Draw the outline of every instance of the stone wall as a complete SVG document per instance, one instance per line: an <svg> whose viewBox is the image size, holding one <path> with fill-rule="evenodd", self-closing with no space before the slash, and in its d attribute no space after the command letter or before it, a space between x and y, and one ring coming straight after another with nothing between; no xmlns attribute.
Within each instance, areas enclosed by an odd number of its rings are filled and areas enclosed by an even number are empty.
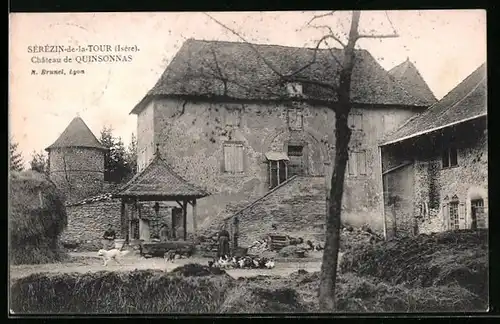
<svg viewBox="0 0 500 324"><path fill-rule="evenodd" d="M235 104L187 101L170 99L157 99L138 116L138 147L140 163L146 163L153 157L154 147L158 142L162 154L173 167L176 172L188 180L207 189L212 194L198 202L199 227L208 227L212 219L226 212L224 206L246 200L250 197L260 197L269 191L269 173L265 153L272 150L284 150L289 141L299 141L305 145L307 172L308 176L322 176L328 171L325 166L332 160L335 146L334 135L335 114L330 108L318 106L292 106L281 104L259 104L255 103ZM367 222L374 230L382 230L382 194L380 166L377 144L382 136L396 127L414 114L412 110L399 107L385 108L364 106L353 108L353 113L362 113L362 130L353 131L351 146L352 151L365 151L367 173L363 175L347 176L344 202L344 210L351 215L353 225L361 225ZM237 141L243 144L244 157L243 164L243 173L231 174L224 171L224 158L223 147L225 141ZM154 139L151 143L151 129L154 129ZM146 126L148 120L153 120L154 125ZM150 118L152 108L154 117Z"/></svg>
<svg viewBox="0 0 500 324"><path fill-rule="evenodd" d="M68 224L61 237L62 241L73 241L90 242L99 244L106 229L108 224L112 224L116 232L118 238L124 238L121 234L121 200L117 199L105 198L99 199L98 197L94 199L90 198L86 200L66 207L68 219ZM150 232L151 238L159 237L159 231L161 224L167 224L170 229L171 223L171 207L177 207L164 202L160 202L160 210L157 216L153 208L155 202L141 202L141 218L150 220ZM128 204L126 207L132 219L138 214L133 205Z"/></svg>
<svg viewBox="0 0 500 324"><path fill-rule="evenodd" d="M416 188L435 188L436 193L433 198L429 193L429 189L425 190L416 189L416 204L428 200L431 212L430 221L427 219L427 225L423 226L420 232L438 231L448 229L448 220L444 219L443 208L443 204L450 200L454 196L458 197L459 203L463 204L462 210L458 212L464 212L465 222L462 226L466 228L470 228L471 220L471 199L478 198L484 199L485 206L487 207L488 199L488 154L487 137L486 133L479 130L479 134L469 131L465 132L463 136L467 135L458 148L458 166L450 168L441 169L441 160L440 156L434 156L430 161L424 162L429 167L434 168L433 172L434 176L420 177L416 176L417 183Z"/></svg>
<svg viewBox="0 0 500 324"><path fill-rule="evenodd" d="M248 247L256 240L260 239L273 231L272 227L273 223L277 225L277 232L285 233L295 237L301 237L305 239L316 239L324 234L325 213L326 207L324 177L296 177L276 188L267 195L254 203L253 205L237 214L239 221L239 245ZM228 222L233 221L230 218Z"/></svg>
<svg viewBox="0 0 500 324"><path fill-rule="evenodd" d="M120 212L121 204L120 200L114 200L110 199L108 200L100 201L81 205L67 206L68 225L60 238L65 241L100 242L104 233L107 229L107 224L112 224L117 234L118 238L122 238L120 234L121 220L121 216Z"/></svg>
<svg viewBox="0 0 500 324"><path fill-rule="evenodd" d="M72 203L97 194L102 191L104 180L104 151L91 148L57 148L49 150L49 177L65 195L67 202Z"/></svg>
<svg viewBox="0 0 500 324"><path fill-rule="evenodd" d="M137 121L137 133L141 135L137 137L137 162L138 172L142 170L146 166L148 161L152 158L155 151L154 130L154 101L148 104L138 116Z"/></svg>
<svg viewBox="0 0 500 324"><path fill-rule="evenodd" d="M414 191L412 212L418 221L419 233L426 233L443 231L449 229L449 222L444 209L452 197L456 197L459 203L459 216L463 219L460 224L461 228L470 228L471 222L471 200L480 198L484 200L486 216L488 204L488 156L487 133L485 125L481 120L476 122L466 123L447 129L437 135L422 136L414 141L407 141L399 144L400 148L384 149L384 153L392 156L384 157L384 161L397 160L401 162L409 158L414 160ZM458 166L443 168L441 158L441 147L445 147L450 142L452 137L457 148L458 158Z"/></svg>

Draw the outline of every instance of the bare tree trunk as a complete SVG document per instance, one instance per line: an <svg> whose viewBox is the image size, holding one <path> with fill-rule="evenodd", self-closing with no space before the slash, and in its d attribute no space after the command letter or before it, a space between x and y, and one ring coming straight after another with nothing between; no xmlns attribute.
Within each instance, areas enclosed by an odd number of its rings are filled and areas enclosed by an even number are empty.
<svg viewBox="0 0 500 324"><path fill-rule="evenodd" d="M326 220L326 239L321 270L321 279L319 293L319 301L320 311L325 312L331 312L335 310L335 289L337 270L339 245L340 241L341 211L345 171L348 158L348 146L350 139L351 131L348 125L348 116L351 108L350 99L350 94L351 78L355 57L354 46L358 38L358 28L360 15L360 11L354 11L352 19L348 42L344 50L344 61L340 74L338 94L338 106L336 110L335 137L335 159L328 202L328 212Z"/></svg>

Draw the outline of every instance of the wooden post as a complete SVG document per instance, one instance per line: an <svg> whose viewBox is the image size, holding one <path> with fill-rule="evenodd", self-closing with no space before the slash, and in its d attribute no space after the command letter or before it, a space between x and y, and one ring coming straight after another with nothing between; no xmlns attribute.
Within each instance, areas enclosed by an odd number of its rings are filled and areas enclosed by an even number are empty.
<svg viewBox="0 0 500 324"><path fill-rule="evenodd" d="M277 161L277 184L280 185L280 164L279 162L281 161Z"/></svg>
<svg viewBox="0 0 500 324"><path fill-rule="evenodd" d="M192 203L192 216L193 230L193 234L196 239L197 233L197 202L195 198Z"/></svg>
<svg viewBox="0 0 500 324"><path fill-rule="evenodd" d="M124 241L128 243L128 238L127 223L125 206L125 202L123 198L121 200L121 236L126 240Z"/></svg>
<svg viewBox="0 0 500 324"><path fill-rule="evenodd" d="M175 208L172 208L171 211L171 224L172 238L174 239L176 238L175 225L176 225L175 222L175 214L174 216L175 212L174 213L175 209Z"/></svg>
<svg viewBox="0 0 500 324"><path fill-rule="evenodd" d="M187 200L184 200L183 203L183 238L185 242L187 239L187 204Z"/></svg>

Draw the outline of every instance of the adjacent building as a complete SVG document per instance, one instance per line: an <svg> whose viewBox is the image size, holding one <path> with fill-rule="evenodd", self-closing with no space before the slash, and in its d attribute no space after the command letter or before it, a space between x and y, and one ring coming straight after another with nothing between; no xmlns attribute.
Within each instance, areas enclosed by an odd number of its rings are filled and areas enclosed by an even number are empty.
<svg viewBox="0 0 500 324"><path fill-rule="evenodd" d="M488 151L487 128L487 65L483 64L439 101L420 114L410 119L388 136L380 146L383 163L384 207L386 235L391 236L398 232L415 233L436 232L446 230L483 228L488 227Z"/></svg>

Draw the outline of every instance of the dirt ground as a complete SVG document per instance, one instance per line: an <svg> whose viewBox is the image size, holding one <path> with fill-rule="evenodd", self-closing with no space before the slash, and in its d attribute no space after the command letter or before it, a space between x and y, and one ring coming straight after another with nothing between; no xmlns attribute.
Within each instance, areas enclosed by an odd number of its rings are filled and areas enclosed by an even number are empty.
<svg viewBox="0 0 500 324"><path fill-rule="evenodd" d="M137 255L130 255L125 257L120 261L121 265L111 260L105 268L103 261L92 252L86 252L76 253L69 253L73 260L68 262L50 264L32 265L20 265L10 266L10 281L35 273L46 272L64 273L79 272L81 273L103 271L128 271L150 269L159 269L165 271L171 271L177 267L190 263L198 263L206 265L210 259L199 257L194 257L186 259L179 259L172 262L165 263L162 258L144 258ZM256 276L261 275L286 276L300 269L310 272L319 271L321 266L321 262L320 255L314 257L301 260L276 260L274 269L230 269L226 272L235 278Z"/></svg>

